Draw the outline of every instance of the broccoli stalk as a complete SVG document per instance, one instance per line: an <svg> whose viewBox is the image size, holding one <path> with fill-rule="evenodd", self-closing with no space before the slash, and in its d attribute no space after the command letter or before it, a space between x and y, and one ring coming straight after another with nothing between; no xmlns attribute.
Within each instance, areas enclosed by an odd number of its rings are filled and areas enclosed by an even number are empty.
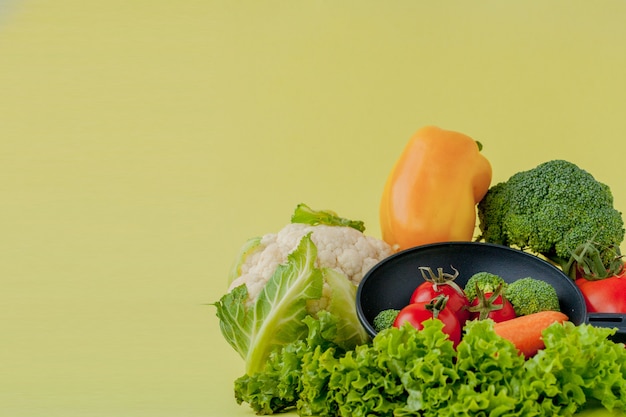
<svg viewBox="0 0 626 417"><path fill-rule="evenodd" d="M624 223L620 212L613 207L613 198L610 188L573 163L562 160L550 160L532 169L514 174L506 181L492 186L478 205L480 235L476 240L516 247L542 255L563 269L576 270L578 264L587 265L597 263L597 259L591 259L592 251L584 251L579 248L592 242L604 270L610 269L616 263L615 247L619 247L624 238Z"/></svg>

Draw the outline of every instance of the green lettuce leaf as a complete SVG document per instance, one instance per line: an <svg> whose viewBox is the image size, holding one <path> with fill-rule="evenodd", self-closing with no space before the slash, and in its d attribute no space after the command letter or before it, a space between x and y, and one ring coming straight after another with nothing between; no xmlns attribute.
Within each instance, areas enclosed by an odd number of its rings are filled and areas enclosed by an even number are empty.
<svg viewBox="0 0 626 417"><path fill-rule="evenodd" d="M544 331L543 336L546 347L526 362L524 368L527 380L533 384L539 398L550 398L549 402L543 401L543 407L561 415L575 412L585 407L590 400L596 400L607 410L626 409L626 350L623 344L614 343L608 339L616 330L588 325L576 326L569 321L561 325L553 325Z"/></svg>
<svg viewBox="0 0 626 417"><path fill-rule="evenodd" d="M626 394L626 348L607 339L613 331L588 325L555 324L543 332L546 348L525 362L512 344L496 335L490 320L468 322L463 339L455 351L437 319L426 321L420 331L408 326L383 330L369 343L346 351L332 342L339 319L326 312L321 312L319 321L310 319L309 338L284 347L280 352L272 355L273 365L252 377L244 376L236 382L236 396L239 402L248 402L259 414L269 414L287 408L295 408L299 416L429 416L571 416L582 411L588 406L602 405L606 410L624 410Z"/></svg>
<svg viewBox="0 0 626 417"><path fill-rule="evenodd" d="M250 375L246 374L235 381L235 398L239 404L246 402L258 415L265 415L272 414L295 408L299 402L304 403L302 399L302 381L306 368L311 367L314 362L313 355L322 353L328 357L336 357L345 352L333 342L336 334L336 325L339 319L326 311L320 311L317 319L307 315L303 320L308 330L307 338L295 341L286 345L282 348L271 352L262 372L257 372ZM319 387L315 392L311 387L308 391L312 401L321 402L322 393L325 389L324 379L313 367L310 371ZM307 365L303 363L308 356Z"/></svg>
<svg viewBox="0 0 626 417"><path fill-rule="evenodd" d="M361 345L340 355L341 350L336 348L325 350L317 346L309 346L310 353L303 356L300 399L297 403L298 414L302 416L327 416L346 415L363 416L372 415L383 416L418 415L426 409L431 398L450 397L451 393L447 383L455 378L451 365L454 354L452 344L441 330L441 321L430 321L421 332L407 325L401 329L388 329L378 334L371 344Z"/></svg>
<svg viewBox="0 0 626 417"><path fill-rule="evenodd" d="M450 416L463 415L508 416L533 416L533 405L519 401L516 392L522 384L524 358L518 354L517 350L513 344L495 334L492 320L474 320L467 323L463 339L457 347L457 355L455 367L458 374L460 383L452 400L441 414Z"/></svg>

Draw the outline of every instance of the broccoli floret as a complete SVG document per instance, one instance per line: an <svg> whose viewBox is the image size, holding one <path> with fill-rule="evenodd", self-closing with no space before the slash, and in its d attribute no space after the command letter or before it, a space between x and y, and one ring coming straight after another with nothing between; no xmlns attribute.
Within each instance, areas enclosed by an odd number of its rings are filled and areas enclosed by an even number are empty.
<svg viewBox="0 0 626 417"><path fill-rule="evenodd" d="M502 277L488 272L478 272L469 278L464 288L464 291L468 300L472 301L478 296L476 286L484 293L492 293L497 290L500 285L502 286L501 290L503 294L508 285Z"/></svg>
<svg viewBox="0 0 626 417"><path fill-rule="evenodd" d="M398 315L400 310L394 309L386 309L378 313L373 320L373 324L375 331L379 332L385 329L392 327L395 320Z"/></svg>
<svg viewBox="0 0 626 417"><path fill-rule="evenodd" d="M598 181L589 173L570 162L562 160L550 160L532 169L514 174L506 181L492 186L478 205L480 235L477 240L516 247L542 255L561 266L566 266L577 248L592 241L599 250L602 263L608 268L616 257L615 248L619 247L624 238L624 223L620 212L613 207L613 196L609 187Z"/></svg>
<svg viewBox="0 0 626 417"><path fill-rule="evenodd" d="M505 292L505 297L510 301L514 308L516 315L521 316L549 310L556 311L560 311L559 301L555 288L547 282L529 277L526 277L515 281L509 284Z"/></svg>

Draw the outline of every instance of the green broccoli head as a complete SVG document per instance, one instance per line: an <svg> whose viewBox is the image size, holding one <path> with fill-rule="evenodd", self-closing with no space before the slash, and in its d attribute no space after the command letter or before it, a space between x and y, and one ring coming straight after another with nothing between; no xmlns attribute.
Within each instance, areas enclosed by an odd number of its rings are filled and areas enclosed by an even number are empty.
<svg viewBox="0 0 626 417"><path fill-rule="evenodd" d="M517 316L532 314L542 311L560 311L560 307L557 293L554 287L547 282L529 277L526 277L515 281L509 284L504 294L506 299L510 301L513 306Z"/></svg>
<svg viewBox="0 0 626 417"><path fill-rule="evenodd" d="M508 189L506 183L498 183L490 188L484 198L479 202L478 209L478 215L481 233L479 240L483 240L490 243L506 245L509 239L503 228L504 220L508 213L507 207Z"/></svg>
<svg viewBox="0 0 626 417"><path fill-rule="evenodd" d="M566 264L577 247L592 241L600 249L602 261L608 266L615 256L614 248L620 245L624 238L624 223L620 212L613 207L613 198L610 188L606 185L597 181L593 176L573 163L562 160L552 160L539 165L531 170L516 173L505 182L494 185L478 205L478 214L481 234L478 240L526 249L545 256L561 265Z"/></svg>
<svg viewBox="0 0 626 417"><path fill-rule="evenodd" d="M500 285L502 285L501 290L503 294L508 285L502 277L488 272L478 272L469 278L464 288L465 296L471 301L475 299L478 296L476 288L477 287L484 293L492 293L497 290Z"/></svg>
<svg viewBox="0 0 626 417"><path fill-rule="evenodd" d="M395 320L399 313L399 310L395 309L386 309L378 313L373 320L373 326L376 331L379 332L385 329L392 327Z"/></svg>

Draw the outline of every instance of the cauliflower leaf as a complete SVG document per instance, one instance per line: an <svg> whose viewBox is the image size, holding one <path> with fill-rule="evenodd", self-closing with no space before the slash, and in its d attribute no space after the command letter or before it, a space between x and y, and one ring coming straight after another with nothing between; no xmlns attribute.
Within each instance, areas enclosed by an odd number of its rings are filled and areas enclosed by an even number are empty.
<svg viewBox="0 0 626 417"><path fill-rule="evenodd" d="M291 218L291 223L299 223L313 225L320 225L320 224L332 226L339 226L350 227L361 232L365 232L365 226L363 221L349 219L341 217L335 212L331 210L314 210L305 204L301 202L296 208Z"/></svg>
<svg viewBox="0 0 626 417"><path fill-rule="evenodd" d="M311 240L310 235L306 235L301 240L296 250L289 254L287 262L278 266L274 273L252 305L248 305L245 301L248 297L246 286L242 284L225 295L215 304L222 334L229 343L245 360L247 373L252 374L262 370L265 362L271 351L287 343L306 337L308 330L306 324L302 321L307 315L306 304L308 300L319 299L322 295L324 279L322 271L314 266L318 250Z"/></svg>
<svg viewBox="0 0 626 417"><path fill-rule="evenodd" d="M324 280L330 289L331 293L329 306L327 311L337 318L336 331L337 332L333 341L344 349L352 349L356 346L365 343L369 341L369 336L358 320L356 313L356 298L357 286L350 281L341 273L331 268L324 268Z"/></svg>

